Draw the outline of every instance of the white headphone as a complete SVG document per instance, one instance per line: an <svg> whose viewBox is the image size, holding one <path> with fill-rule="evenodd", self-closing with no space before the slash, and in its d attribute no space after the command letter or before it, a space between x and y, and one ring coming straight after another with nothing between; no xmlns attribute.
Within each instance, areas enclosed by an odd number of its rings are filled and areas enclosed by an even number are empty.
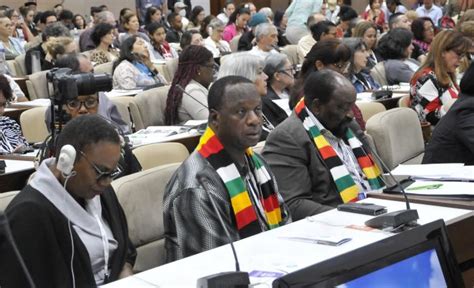
<svg viewBox="0 0 474 288"><path fill-rule="evenodd" d="M71 176L76 156L76 151L74 147L72 145L68 144L69 145L64 145L61 149L59 156L57 160L56 168L60 171L61 171L64 177L66 177Z"/></svg>

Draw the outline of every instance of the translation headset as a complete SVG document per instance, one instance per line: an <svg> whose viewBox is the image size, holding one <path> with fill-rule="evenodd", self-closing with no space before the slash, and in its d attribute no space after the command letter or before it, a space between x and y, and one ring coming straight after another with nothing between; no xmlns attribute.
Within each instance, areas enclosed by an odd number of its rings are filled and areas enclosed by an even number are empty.
<svg viewBox="0 0 474 288"><path fill-rule="evenodd" d="M56 168L60 171L61 171L64 177L74 176L73 175L73 168L76 157L76 151L75 149L72 145L68 144L66 145L65 145L61 148L60 153L57 159L57 161Z"/></svg>

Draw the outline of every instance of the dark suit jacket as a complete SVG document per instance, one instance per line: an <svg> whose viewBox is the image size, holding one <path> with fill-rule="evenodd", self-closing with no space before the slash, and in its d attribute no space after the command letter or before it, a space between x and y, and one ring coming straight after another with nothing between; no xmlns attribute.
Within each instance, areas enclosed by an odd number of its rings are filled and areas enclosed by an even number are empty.
<svg viewBox="0 0 474 288"><path fill-rule="evenodd" d="M460 94L459 98L452 106L446 115L441 118L434 130L429 144L428 144L424 154L423 163L463 163L467 165L474 165L474 96L464 94Z"/></svg>
<svg viewBox="0 0 474 288"><path fill-rule="evenodd" d="M272 171L276 177L279 190L290 209L293 220L297 220L332 209L342 202L329 170L303 126L301 120L293 113L268 135L262 155L270 166ZM353 120L351 127L354 130L360 130L360 127ZM363 144L366 145L365 139L360 139ZM356 125L354 129L352 125Z"/></svg>
<svg viewBox="0 0 474 288"><path fill-rule="evenodd" d="M262 109L263 113L267 118L275 127L277 126L288 117L287 113L275 103L271 100L274 99L279 99L277 95L276 97L278 98L271 98L272 96L270 90L276 95L272 88L269 85L268 90L268 91L266 96L262 97Z"/></svg>

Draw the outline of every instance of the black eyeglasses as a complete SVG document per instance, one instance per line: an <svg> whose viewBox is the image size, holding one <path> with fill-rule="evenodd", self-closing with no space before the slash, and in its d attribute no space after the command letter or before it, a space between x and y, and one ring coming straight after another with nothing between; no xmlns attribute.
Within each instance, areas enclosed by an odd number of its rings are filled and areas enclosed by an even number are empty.
<svg viewBox="0 0 474 288"><path fill-rule="evenodd" d="M293 67L285 69L283 69L279 70L278 72L285 74L289 76L293 76L296 72L295 68Z"/></svg>
<svg viewBox="0 0 474 288"><path fill-rule="evenodd" d="M85 100L86 101L81 101L77 99L74 99L66 102L66 105L69 109L74 110L79 110L82 105L84 105L86 109L92 109L97 107L98 105L98 99L94 97L90 97Z"/></svg>
<svg viewBox="0 0 474 288"><path fill-rule="evenodd" d="M212 69L214 71L218 71L218 65L214 63L212 64L200 64L200 66L206 67Z"/></svg>
<svg viewBox="0 0 474 288"><path fill-rule="evenodd" d="M117 166L113 171L109 171L105 172L103 171L99 168L87 158L84 152L80 151L79 151L84 158L94 169L96 173L96 181L98 182L102 181L106 179L112 179L112 180L118 177L122 172L122 170Z"/></svg>

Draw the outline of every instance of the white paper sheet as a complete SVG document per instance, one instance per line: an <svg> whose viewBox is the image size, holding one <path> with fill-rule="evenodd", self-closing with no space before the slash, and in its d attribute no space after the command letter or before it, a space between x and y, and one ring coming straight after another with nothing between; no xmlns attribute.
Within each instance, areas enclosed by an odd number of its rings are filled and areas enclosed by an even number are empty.
<svg viewBox="0 0 474 288"><path fill-rule="evenodd" d="M470 181L474 181L474 166L465 166L461 163L450 163L446 164L431 164L409 165L400 165L393 170L391 174L396 175L410 176L416 179L448 180Z"/></svg>
<svg viewBox="0 0 474 288"><path fill-rule="evenodd" d="M474 182L460 182L446 181L442 182L438 181L417 181L406 188L405 189L407 194L423 195L438 196L474 196Z"/></svg>

